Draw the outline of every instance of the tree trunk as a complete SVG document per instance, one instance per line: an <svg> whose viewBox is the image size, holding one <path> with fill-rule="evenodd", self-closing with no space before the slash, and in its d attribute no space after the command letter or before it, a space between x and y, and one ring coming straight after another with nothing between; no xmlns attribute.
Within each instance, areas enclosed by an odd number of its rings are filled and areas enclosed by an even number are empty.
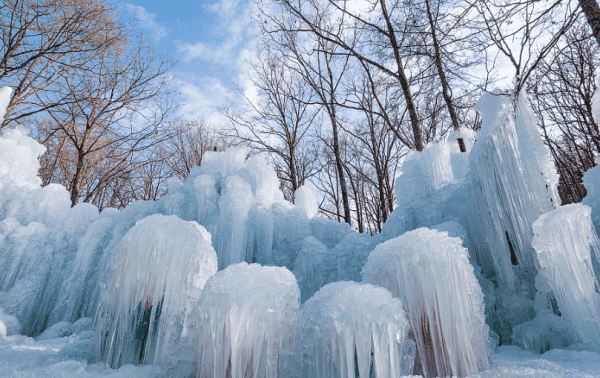
<svg viewBox="0 0 600 378"><path fill-rule="evenodd" d="M332 104L327 107L330 113L330 119L332 124L333 138L333 146L334 154L336 162L336 168L338 175L342 198L342 202L344 210L344 222L350 225L352 224L351 219L351 214L350 209L344 170L340 152L338 131L337 122L335 116L335 111Z"/></svg>
<svg viewBox="0 0 600 378"><path fill-rule="evenodd" d="M451 99L451 91L444 72L443 69L440 50L435 28L435 22L434 22L430 7L429 0L425 0L429 22L430 23L432 39L433 44L435 53L435 63L442 86L442 93L450 114L450 116L454 130L459 130L459 125L457 115Z"/></svg>
<svg viewBox="0 0 600 378"><path fill-rule="evenodd" d="M70 190L71 194L70 198L71 200L71 207L74 207L77 203L79 199L80 195L81 181L82 183L84 168L85 159L85 155L81 150L78 154L78 158L76 167L76 170Z"/></svg>
<svg viewBox="0 0 600 378"><path fill-rule="evenodd" d="M416 109L408 81L404 71L404 68L400 56L399 49L392 24L387 11L385 0L380 0L383 16L385 19L391 45L397 65L399 79L406 103L407 108L411 121L412 128L415 147L416 151L422 151L424 147L423 145L419 119L417 114Z"/></svg>
<svg viewBox="0 0 600 378"><path fill-rule="evenodd" d="M580 5L582 9L586 16L588 24L592 27L593 34L596 39L597 43L600 44L600 8L596 0L580 0Z"/></svg>

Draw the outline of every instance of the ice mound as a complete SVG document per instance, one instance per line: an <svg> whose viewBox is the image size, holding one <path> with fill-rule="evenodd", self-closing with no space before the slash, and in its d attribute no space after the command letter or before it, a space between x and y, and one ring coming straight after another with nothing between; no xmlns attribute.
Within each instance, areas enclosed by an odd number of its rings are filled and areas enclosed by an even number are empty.
<svg viewBox="0 0 600 378"><path fill-rule="evenodd" d="M578 341L577 336L571 326L565 322L564 318L558 316L548 310L537 315L534 319L517 325L513 330L513 344L536 353L544 353L552 349L565 348Z"/></svg>
<svg viewBox="0 0 600 378"><path fill-rule="evenodd" d="M492 352L488 340L488 327L485 323L483 294L468 259L468 254L460 239L450 237L445 233L425 228L421 228L407 233L378 245L369 256L363 271L363 281L386 288L395 296L402 300L415 338L420 365L426 377L451 376L462 377L488 369Z"/></svg>
<svg viewBox="0 0 600 378"><path fill-rule="evenodd" d="M0 310L0 336L4 337L19 334L20 330L21 330L21 326L17 318L11 315L5 313L1 307Z"/></svg>
<svg viewBox="0 0 600 378"><path fill-rule="evenodd" d="M187 333L190 313L195 306L207 279L217 271L217 257L211 245L211 236L203 227L194 222L186 222L174 216L152 215L138 222L123 238L120 251L113 256L112 268L104 283L96 319L95 350L96 358L115 368L123 365L143 363L147 364L160 363L168 358L169 353Z"/></svg>
<svg viewBox="0 0 600 378"><path fill-rule="evenodd" d="M209 279L200 297L198 321L199 335L196 339L199 346L199 358L196 365L196 377L243 377L272 378L286 376L286 361L292 361L295 324L299 307L300 294L295 278L291 272L283 267L267 267L243 262L229 267L219 272Z"/></svg>
<svg viewBox="0 0 600 378"><path fill-rule="evenodd" d="M407 336L409 326L400 300L392 297L388 290L367 284L361 284L352 281L331 283L323 287L303 305L299 327L301 337L304 371L302 376L320 378L369 378L373 372L376 377L398 377L411 374L414 361L414 343Z"/></svg>
<svg viewBox="0 0 600 378"><path fill-rule="evenodd" d="M542 216L533 224L534 236L532 244L536 252L540 267L539 273L545 278L556 298L562 316L574 326L583 341L592 345L600 346L600 295L598 291L599 285L593 270L590 249L597 256L600 245L591 220L591 209L587 206L580 204L570 204L559 208Z"/></svg>
<svg viewBox="0 0 600 378"><path fill-rule="evenodd" d="M500 94L485 94L479 101L476 108L483 115L483 124L469 158L470 196L468 202L467 231L478 262L487 277L494 276L499 285L517 294L524 283L533 286L533 278L537 272L535 254L530 244L533 234L531 226L538 217L558 206L560 201L556 189L558 177L548 150L543 143L536 126L535 117L524 93L518 100L516 112L513 97Z"/></svg>

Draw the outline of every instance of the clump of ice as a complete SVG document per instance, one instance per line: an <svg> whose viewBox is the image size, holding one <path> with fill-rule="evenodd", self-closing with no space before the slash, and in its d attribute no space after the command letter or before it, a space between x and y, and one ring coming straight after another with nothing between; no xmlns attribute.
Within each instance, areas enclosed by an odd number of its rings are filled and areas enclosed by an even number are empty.
<svg viewBox="0 0 600 378"><path fill-rule="evenodd" d="M533 287L533 278L537 272L535 254L530 244L533 234L531 226L538 217L558 206L560 201L556 189L558 177L548 150L544 144L536 126L535 117L524 93L518 100L516 111L512 97L497 93L483 95L475 108L483 115L483 125L477 136L477 142L471 151L469 163L471 183L468 206L467 227L471 244L476 253L476 260L488 277L494 276L500 286L515 293L519 292L524 284Z"/></svg>
<svg viewBox="0 0 600 378"><path fill-rule="evenodd" d="M300 294L294 275L284 267L267 267L243 262L229 267L219 272L209 279L203 291L198 308L199 312L198 323L200 333L196 338L199 349L199 358L196 365L196 377L246 377L271 378L284 376L286 361L292 360L295 324L299 307Z"/></svg>
<svg viewBox="0 0 600 378"><path fill-rule="evenodd" d="M534 319L520 324L513 328L513 344L536 353L544 353L552 349L566 348L579 340L573 329L570 325L566 323L564 318L556 315L550 311L547 310L537 315Z"/></svg>
<svg viewBox="0 0 600 378"><path fill-rule="evenodd" d="M562 316L574 326L583 341L592 345L600 345L600 295L598 291L599 285L593 270L591 255L591 248L598 257L598 249L600 245L591 220L591 209L587 206L580 204L570 204L543 215L533 224L534 236L532 244L536 251L540 267L539 273L545 277L556 298Z"/></svg>
<svg viewBox="0 0 600 378"><path fill-rule="evenodd" d="M10 99L12 92L12 88L8 87L0 87L0 124L3 121L6 113L7 108L10 103Z"/></svg>
<svg viewBox="0 0 600 378"><path fill-rule="evenodd" d="M294 199L295 206L304 210L309 219L315 218L318 214L318 201L315 193L310 187L304 186L300 186L295 192L295 201Z"/></svg>
<svg viewBox="0 0 600 378"><path fill-rule="evenodd" d="M46 148L32 139L28 137L29 131L20 125L15 128L4 129L0 141L0 189L9 184L28 189L37 188L41 185L41 180L38 176L40 165L38 158L45 152Z"/></svg>
<svg viewBox="0 0 600 378"><path fill-rule="evenodd" d="M485 323L483 295L468 259L468 254L460 239L450 237L445 233L425 228L421 228L407 233L378 245L369 256L363 271L363 281L385 287L403 302L416 342L419 361L424 373L427 377L448 376L465 376L488 369L492 353L488 340L488 327Z"/></svg>
<svg viewBox="0 0 600 378"><path fill-rule="evenodd" d="M600 70L596 70L596 88L597 88L592 98L592 114L596 123L600 123Z"/></svg>
<svg viewBox="0 0 600 378"><path fill-rule="evenodd" d="M20 333L21 327L20 323L17 318L11 315L5 313L1 307L0 310L0 336L4 337L14 335Z"/></svg>
<svg viewBox="0 0 600 378"><path fill-rule="evenodd" d="M414 344L407 336L409 326L400 300L392 297L388 290L370 285L350 281L332 283L324 286L302 306L300 326L304 372L303 376L319 378L352 378L356 377L369 378L373 372L378 377L398 377L412 373L414 358Z"/></svg>
<svg viewBox="0 0 600 378"><path fill-rule="evenodd" d="M207 279L217 271L217 257L211 245L211 236L203 227L194 222L186 222L174 216L152 215L138 222L123 238L122 247L113 257L113 264L102 291L96 322L96 338L95 353L98 360L104 361L113 368L132 363L160 363L168 358L168 354L187 333L190 313L195 306Z"/></svg>

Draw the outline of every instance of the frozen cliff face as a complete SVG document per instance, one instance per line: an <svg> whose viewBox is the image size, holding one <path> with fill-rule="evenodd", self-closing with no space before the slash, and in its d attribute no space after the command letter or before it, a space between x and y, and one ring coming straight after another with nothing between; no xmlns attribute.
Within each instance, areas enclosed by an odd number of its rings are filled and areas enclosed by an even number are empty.
<svg viewBox="0 0 600 378"><path fill-rule="evenodd" d="M288 364L293 360L293 351L296 319L298 314L300 293L295 278L291 272L283 267L264 267L257 264L243 263L232 265L216 274L208 280L200 299L196 321L199 334L193 336L199 348L199 357L196 363L196 377L244 377L271 378L289 376L291 372Z"/></svg>
<svg viewBox="0 0 600 378"><path fill-rule="evenodd" d="M398 377L411 374L414 360L414 344L407 336L409 326L400 300L394 297L385 289L367 284L361 284L352 281L331 283L323 287L303 305L299 324L301 339L301 349L298 354L303 357L302 364L304 368L300 376L320 378L369 378L372 372L378 377Z"/></svg>
<svg viewBox="0 0 600 378"><path fill-rule="evenodd" d="M592 253L598 257L598 249L600 245L591 220L591 209L587 206L579 204L571 204L559 208L540 217L533 225L535 236L532 243L536 251L540 267L539 273L545 278L557 301L562 317L572 324L583 341L596 346L600 345L600 302L599 285L592 266Z"/></svg>
<svg viewBox="0 0 600 378"><path fill-rule="evenodd" d="M421 228L407 233L378 245L370 255L363 271L363 281L386 288L396 297L402 299L416 343L419 361L424 374L428 377L447 376L465 376L479 372L488 368L492 353L488 341L488 327L485 323L483 294L468 259L468 254L460 239L449 237L447 233Z"/></svg>
<svg viewBox="0 0 600 378"><path fill-rule="evenodd" d="M486 94L479 101L476 108L483 115L483 124L469 158L470 189L468 205L467 229L477 262L488 277L494 276L500 286L514 293L518 292L524 284L533 287L533 278L537 272L535 254L531 246L532 224L538 217L559 205L559 198L556 189L558 177L549 153L537 131L535 117L524 94L519 99L516 111L512 97L500 94Z"/></svg>
<svg viewBox="0 0 600 378"><path fill-rule="evenodd" d="M123 238L120 250L113 257L112 265L104 283L96 319L95 348L96 358L114 368L131 363L159 363L166 360L169 354L187 333L190 313L195 307L206 282L217 270L217 257L211 245L211 236L203 227L194 222L186 222L174 216L152 215L138 222Z"/></svg>

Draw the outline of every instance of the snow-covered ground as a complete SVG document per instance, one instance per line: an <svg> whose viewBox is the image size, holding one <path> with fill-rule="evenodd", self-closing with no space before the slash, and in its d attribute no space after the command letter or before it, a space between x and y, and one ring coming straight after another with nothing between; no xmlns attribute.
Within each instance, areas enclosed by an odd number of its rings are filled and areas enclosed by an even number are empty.
<svg viewBox="0 0 600 378"><path fill-rule="evenodd" d="M169 366L145 365L126 365L116 369L105 368L102 363L87 365L87 358L93 355L93 344L90 333L88 339L84 335L49 339L37 341L26 336L10 336L0 343L0 377L38 377L43 378L58 377L138 377L142 378L161 377L177 377L183 370L169 370ZM583 350L575 345L568 349L555 349L541 355L530 352L514 346L502 346L497 349L494 356L495 359L490 369L469 377L492 378L523 377L547 378L600 377L600 353Z"/></svg>

